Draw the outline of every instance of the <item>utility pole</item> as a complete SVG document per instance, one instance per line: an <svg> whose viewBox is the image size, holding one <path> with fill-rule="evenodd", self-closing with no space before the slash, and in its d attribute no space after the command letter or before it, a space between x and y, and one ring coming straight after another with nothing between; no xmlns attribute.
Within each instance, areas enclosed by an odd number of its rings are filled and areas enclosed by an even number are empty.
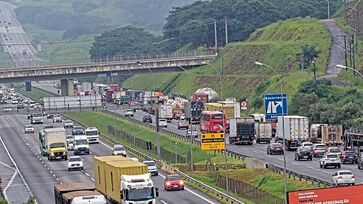
<svg viewBox="0 0 363 204"><path fill-rule="evenodd" d="M345 57L345 66L349 66L348 65L347 62L348 64L347 57L347 37L348 36L344 35L344 43Z"/></svg>
<svg viewBox="0 0 363 204"><path fill-rule="evenodd" d="M355 59L356 59L355 55L356 55L355 51L356 47L355 49L356 45L355 47L356 39L354 39L354 34L352 34L352 53L353 61L352 68L355 69ZM355 71L354 74L355 76Z"/></svg>
<svg viewBox="0 0 363 204"><path fill-rule="evenodd" d="M352 45L354 41L354 40L353 36L354 37L352 34L349 45L350 49L349 50L350 56L349 54L350 62L351 67L353 64L353 57L352 59L353 53L352 55L353 46Z"/></svg>
<svg viewBox="0 0 363 204"><path fill-rule="evenodd" d="M218 44L217 39L218 41L217 36L217 23L215 19L214 20L214 28L215 42L215 49L217 52Z"/></svg>
<svg viewBox="0 0 363 204"><path fill-rule="evenodd" d="M161 160L161 157L160 152L161 154L160 147L160 137L159 128L160 130L159 123L159 102L157 105L157 109L155 110L156 120L156 128L157 136L156 140L157 148L157 159L160 160Z"/></svg>
<svg viewBox="0 0 363 204"><path fill-rule="evenodd" d="M228 43L228 22L226 17L225 22L225 45L229 44Z"/></svg>
<svg viewBox="0 0 363 204"><path fill-rule="evenodd" d="M330 0L327 0L328 11L327 9L328 20L329 18L330 20Z"/></svg>

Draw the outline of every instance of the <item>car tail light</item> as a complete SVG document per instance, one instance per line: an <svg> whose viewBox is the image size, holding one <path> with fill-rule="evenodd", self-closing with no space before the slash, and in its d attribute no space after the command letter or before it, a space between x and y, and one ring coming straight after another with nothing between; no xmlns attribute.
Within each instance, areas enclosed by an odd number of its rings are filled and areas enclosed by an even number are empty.
<svg viewBox="0 0 363 204"><path fill-rule="evenodd" d="M355 178L355 176L350 177L353 178Z"/></svg>
<svg viewBox="0 0 363 204"><path fill-rule="evenodd" d="M338 179L342 179L341 175L340 177L339 175Z"/></svg>
<svg viewBox="0 0 363 204"><path fill-rule="evenodd" d="M170 182L166 182L166 185L169 186L172 184Z"/></svg>
<svg viewBox="0 0 363 204"><path fill-rule="evenodd" d="M179 184L182 185L185 183L183 181L179 181Z"/></svg>

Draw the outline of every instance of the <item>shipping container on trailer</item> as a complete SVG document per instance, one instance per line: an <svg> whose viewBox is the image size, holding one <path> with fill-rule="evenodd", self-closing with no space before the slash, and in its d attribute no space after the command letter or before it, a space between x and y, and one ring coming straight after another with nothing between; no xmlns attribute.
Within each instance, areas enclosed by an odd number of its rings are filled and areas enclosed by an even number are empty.
<svg viewBox="0 0 363 204"><path fill-rule="evenodd" d="M278 116L278 120L277 133L276 141L282 143L284 136L285 138L285 145L287 150L291 150L296 149L300 146L302 142L309 141L309 120L307 117L299 116Z"/></svg>

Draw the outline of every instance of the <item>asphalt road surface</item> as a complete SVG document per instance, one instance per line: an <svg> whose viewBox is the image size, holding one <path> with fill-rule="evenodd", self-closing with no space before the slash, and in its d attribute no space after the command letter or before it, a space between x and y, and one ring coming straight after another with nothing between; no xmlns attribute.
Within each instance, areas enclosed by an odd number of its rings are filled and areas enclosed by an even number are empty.
<svg viewBox="0 0 363 204"><path fill-rule="evenodd" d="M54 199L53 194L53 186L58 183L63 182L86 182L93 183L93 155L111 155L112 148L103 143L91 145L91 155L83 155L84 163L85 167L83 171L67 171L67 161L57 161L51 162L40 155L37 132L46 125L35 125L36 133L32 134L25 134L23 131L24 125L28 123L25 115L8 115L0 117L0 131L4 134L3 138L4 142L9 149L12 156L17 163L38 203L52 203ZM159 188L160 196L158 199L160 203L199 203L218 203L217 201L195 190L187 188L183 191L179 191L167 192L163 190L163 175L159 176L153 177L154 185ZM56 126L63 126L59 122ZM51 123L50 119L47 123Z"/></svg>

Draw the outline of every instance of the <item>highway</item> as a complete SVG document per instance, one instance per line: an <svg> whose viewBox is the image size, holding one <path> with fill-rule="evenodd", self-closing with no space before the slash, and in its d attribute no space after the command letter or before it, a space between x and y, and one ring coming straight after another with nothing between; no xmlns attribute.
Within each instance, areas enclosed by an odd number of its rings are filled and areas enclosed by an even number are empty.
<svg viewBox="0 0 363 204"><path fill-rule="evenodd" d="M331 183L332 175L339 169L329 168L325 169L321 169L319 165L319 159L314 157L312 161L294 161L294 152L292 151L286 153L287 165L287 169L300 174L305 175L311 176ZM283 167L283 156L279 155L267 155L266 150L267 144L258 144L256 143L251 146L237 145L228 145L227 149L233 152L239 153L279 167ZM356 175L356 183L363 183L363 170L358 170L357 165L349 164L343 164L341 169L350 170ZM182 136L186 136L186 130L177 130L177 121L173 120L165 129L169 131ZM107 106L107 109L112 112L114 111L119 114L123 115L123 109L129 108L126 106L120 106L118 110L115 105L109 103ZM140 121L142 121L143 116L148 115L148 113L141 111L137 111L134 115L133 119ZM53 87L53 85L49 83L43 83L42 86L53 93L57 93L57 89ZM153 121L152 125L155 126L155 116L151 115ZM199 125L193 125L198 131L199 131Z"/></svg>
<svg viewBox="0 0 363 204"><path fill-rule="evenodd" d="M23 134L23 128L28 122L25 115L8 115L0 118L1 127L0 131L4 133L3 139L11 154L16 162L19 163L19 169L23 174L31 190L39 203L51 203L53 200L53 186L60 182L86 182L93 183L93 155L101 156L106 155L111 155L112 149L111 147L103 143L91 145L91 155L83 155L84 163L85 167L83 171L67 171L67 161L62 161L50 162L44 157L40 156L40 153L37 132L45 126L45 124L35 126L36 130L34 134ZM153 177L154 184L159 188L160 194L159 200L163 203L218 203L217 201L204 195L198 191L187 188L187 189L183 191L167 192L163 190L163 175L157 177ZM63 126L59 123L54 126ZM46 123L52 123L49 119ZM69 132L72 130L68 129L66 130Z"/></svg>
<svg viewBox="0 0 363 204"><path fill-rule="evenodd" d="M16 67L30 67L38 65L38 60L36 56L36 51L31 44L31 43L23 29L21 25L15 17L15 15L13 11L14 7L12 5L2 1L0 1L0 31L2 40L4 44L5 50L8 53Z"/></svg>

